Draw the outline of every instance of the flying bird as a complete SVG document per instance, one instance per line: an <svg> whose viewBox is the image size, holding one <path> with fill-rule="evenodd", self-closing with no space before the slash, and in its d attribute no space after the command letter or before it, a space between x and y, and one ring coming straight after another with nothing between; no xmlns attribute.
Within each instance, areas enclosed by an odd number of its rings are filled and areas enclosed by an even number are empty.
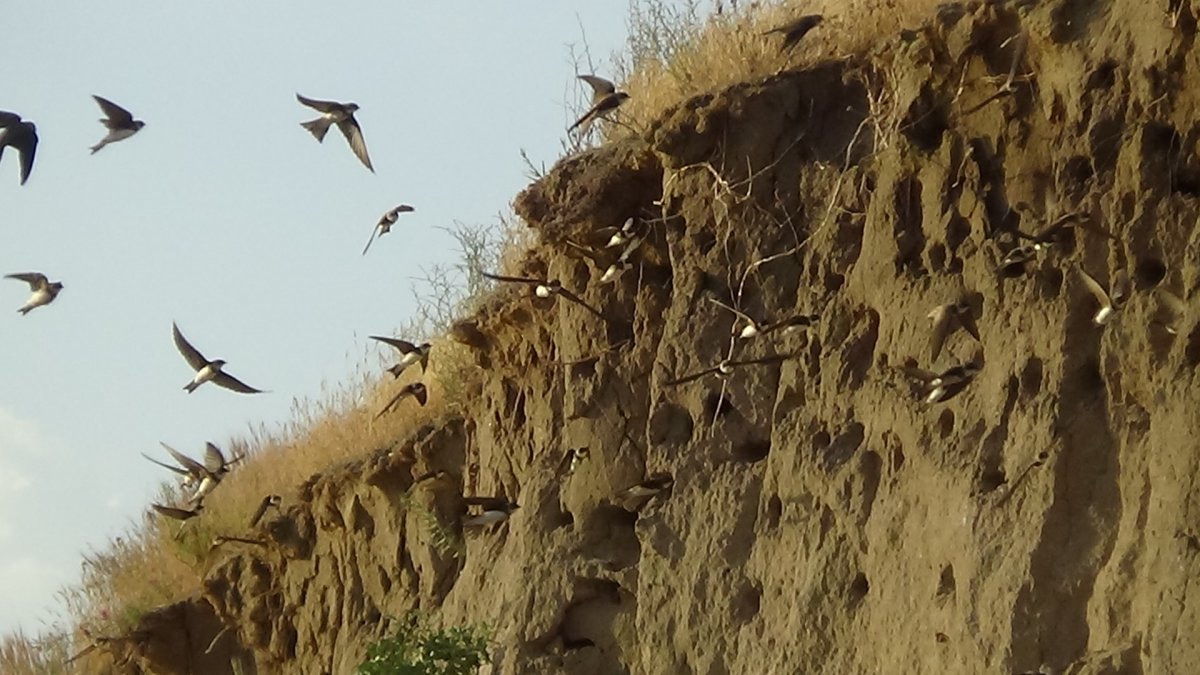
<svg viewBox="0 0 1200 675"><path fill-rule="evenodd" d="M1109 322L1117 311L1121 309L1131 293L1131 287L1129 277L1122 268L1113 273L1110 288L1107 290L1103 287L1081 267L1077 265L1076 269L1082 281L1089 292L1096 300L1099 306L1092 320L1095 325L1102 326Z"/></svg>
<svg viewBox="0 0 1200 675"><path fill-rule="evenodd" d="M356 103L347 103L310 99L296 93L299 102L322 113L322 117L300 124L313 135L318 141L322 142L330 126L336 124L347 140L354 153L367 168L374 173L361 128L353 114L360 108Z"/></svg>
<svg viewBox="0 0 1200 675"><path fill-rule="evenodd" d="M203 508L203 505L199 504L189 509L168 506L152 502L151 506L158 513L167 517L182 521L186 521L199 515Z"/></svg>
<svg viewBox="0 0 1200 675"><path fill-rule="evenodd" d="M788 23L766 31L762 35L769 35L778 33L784 35L782 47L785 51L792 48L810 31L819 25L823 20L822 15L806 15Z"/></svg>
<svg viewBox="0 0 1200 675"><path fill-rule="evenodd" d="M931 362L937 360L947 337L959 329L965 330L977 341L981 341L980 334L973 315L973 311L966 298L961 298L955 302L941 305L934 308L927 314L927 318L933 320L933 326L930 345L931 352L930 356Z"/></svg>
<svg viewBox="0 0 1200 675"><path fill-rule="evenodd" d="M730 376L736 368L760 364L776 363L787 359L789 355L772 355L754 359L738 360L724 359L714 366L682 377L663 382L663 386L675 386L693 381L709 375L715 375L720 378Z"/></svg>
<svg viewBox="0 0 1200 675"><path fill-rule="evenodd" d="M210 381L219 386L240 393L250 394L263 393L262 390L251 387L223 371L226 361L220 359L209 361L194 347L183 336L177 325L173 323L173 336L175 345L187 362L196 372L191 382L183 388L190 393L203 384Z"/></svg>
<svg viewBox="0 0 1200 675"><path fill-rule="evenodd" d="M651 499L672 487L674 482L673 477L668 473L660 472L651 475L643 481L620 491L616 493L615 498L622 508L632 512L640 511Z"/></svg>
<svg viewBox="0 0 1200 675"><path fill-rule="evenodd" d="M38 307L51 303L65 286L60 282L50 282L44 274L35 272L27 273L17 273L5 275L5 278L16 279L27 283L32 291L31 295L24 305L17 310L23 315Z"/></svg>
<svg viewBox="0 0 1200 675"><path fill-rule="evenodd" d="M930 404L948 401L962 391L975 377L982 370L982 363L977 359L970 362L954 366L939 373L936 373L913 366L903 366L902 371L911 379L919 385L921 396L925 403Z"/></svg>
<svg viewBox="0 0 1200 675"><path fill-rule="evenodd" d="M380 237L390 232L391 227L397 222L400 213L411 212L415 210L412 206L406 204L402 204L386 212L382 215L372 231L371 236L363 250L364 256L377 236Z"/></svg>
<svg viewBox="0 0 1200 675"><path fill-rule="evenodd" d="M490 497L470 496L462 498L466 505L479 507L480 511L475 514L470 514L463 518L463 528L475 528L484 527L507 520L514 511L519 508L518 504L502 497Z"/></svg>
<svg viewBox="0 0 1200 675"><path fill-rule="evenodd" d="M426 404L428 392L427 386L418 381L410 383L401 389L384 407L376 416L376 419L395 409L404 398L411 396L422 406Z"/></svg>
<svg viewBox="0 0 1200 675"><path fill-rule="evenodd" d="M549 298L555 296L559 296L586 309L599 318L607 321L607 317L598 310L582 300L579 296L563 287L561 281L519 277L502 276L483 272L483 276L492 280L508 283L519 283L533 286L535 295L540 298Z"/></svg>
<svg viewBox="0 0 1200 675"><path fill-rule="evenodd" d="M1182 328L1182 324L1186 321L1188 312L1186 303L1181 297L1164 288L1157 288L1154 293L1157 303L1157 309L1151 323L1159 325L1170 335L1178 335Z"/></svg>
<svg viewBox="0 0 1200 675"><path fill-rule="evenodd" d="M20 154L20 185L25 185L32 169L38 141L38 137L35 124L27 120L22 120L20 115L10 112L0 111L0 158L5 147L11 147Z"/></svg>
<svg viewBox="0 0 1200 675"><path fill-rule="evenodd" d="M188 500L190 504L198 504L212 492L230 470L233 464L244 458L240 456L231 461L227 460L221 450L211 442L207 443L203 463L196 460L164 443L159 443L178 463L181 469L177 469L153 459L143 454L143 456L155 463L187 475L186 483L197 486Z"/></svg>
<svg viewBox="0 0 1200 675"><path fill-rule="evenodd" d="M737 334L739 338L750 339L762 335L766 335L779 330L785 330L803 327L808 327L814 324L818 318L816 314L811 315L799 314L788 317L775 322L761 322L757 321L747 314L711 296L706 296L711 302L727 310L747 323Z"/></svg>
<svg viewBox="0 0 1200 675"><path fill-rule="evenodd" d="M269 508L279 508L282 503L282 496L272 494L263 498L252 517L250 524L251 528L256 527L266 513Z"/></svg>
<svg viewBox="0 0 1200 675"><path fill-rule="evenodd" d="M129 111L114 103L100 96L92 95L106 117L99 120L108 130L108 134L89 150L94 154L107 145L126 139L135 134L145 126L145 121L135 120Z"/></svg>
<svg viewBox="0 0 1200 675"><path fill-rule="evenodd" d="M431 350L431 344L427 342L417 345L404 340L380 336L369 336L370 338L392 346L402 354L401 361L387 369L397 379L405 369L416 363L420 363L422 372L425 372Z"/></svg>
<svg viewBox="0 0 1200 675"><path fill-rule="evenodd" d="M594 121L619 107L629 98L629 94L617 91L614 83L606 79L593 75L581 75L577 78L589 83L593 91L591 107L568 129L568 133L578 128L582 129L580 133L587 133Z"/></svg>
<svg viewBox="0 0 1200 675"><path fill-rule="evenodd" d="M1016 233L1019 238L1029 241L1038 249L1060 244L1068 240L1071 231L1078 227L1111 239L1113 235L1091 221L1087 211L1074 211L1061 216L1033 234L1028 234L1018 229Z"/></svg>

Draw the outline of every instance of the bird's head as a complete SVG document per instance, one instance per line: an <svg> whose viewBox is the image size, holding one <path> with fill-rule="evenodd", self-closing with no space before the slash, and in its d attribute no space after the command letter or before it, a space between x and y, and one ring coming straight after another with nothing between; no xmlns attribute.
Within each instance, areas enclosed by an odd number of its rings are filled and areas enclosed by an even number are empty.
<svg viewBox="0 0 1200 675"><path fill-rule="evenodd" d="M359 104L351 102L346 104L345 103L345 108L352 113L357 111L359 108Z"/></svg>
<svg viewBox="0 0 1200 675"><path fill-rule="evenodd" d="M618 102L617 104L622 103L630 97L629 93L623 92L615 92L615 96Z"/></svg>
<svg viewBox="0 0 1200 675"><path fill-rule="evenodd" d="M54 282L50 284L50 288L55 292L62 291L65 287L61 282Z"/></svg>
<svg viewBox="0 0 1200 675"><path fill-rule="evenodd" d="M133 126L135 130L139 130L143 128L145 126L145 122L140 120L136 120L133 122Z"/></svg>
<svg viewBox="0 0 1200 675"><path fill-rule="evenodd" d="M222 359L218 359L210 362L210 365L215 369L220 370L227 362Z"/></svg>

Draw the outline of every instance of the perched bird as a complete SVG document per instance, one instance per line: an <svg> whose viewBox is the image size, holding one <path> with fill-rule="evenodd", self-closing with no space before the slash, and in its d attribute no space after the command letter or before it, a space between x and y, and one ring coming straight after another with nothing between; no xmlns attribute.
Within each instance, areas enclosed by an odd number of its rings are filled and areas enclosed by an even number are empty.
<svg viewBox="0 0 1200 675"><path fill-rule="evenodd" d="M160 514L181 521L186 521L199 515L203 508L203 504L198 504L189 509L167 506L153 502L151 505L154 510Z"/></svg>
<svg viewBox="0 0 1200 675"><path fill-rule="evenodd" d="M495 275L484 272L482 276L493 280L508 283L519 283L533 286L535 295L540 298L549 298L553 296L560 296L586 309L594 315L603 320L608 318L598 310L585 302L580 297L568 290L557 280L551 280Z"/></svg>
<svg viewBox="0 0 1200 675"><path fill-rule="evenodd" d="M978 341L982 341L973 315L973 311L966 298L961 298L955 302L937 306L927 314L927 318L934 320L930 345L931 351L930 358L931 362L936 361L947 337L960 328L965 330Z"/></svg>
<svg viewBox="0 0 1200 675"><path fill-rule="evenodd" d="M18 311L23 315L36 308L51 303L63 289L64 285L60 282L50 282L44 274L33 272L27 273L17 273L5 275L5 278L15 279L26 282L33 293L26 302Z"/></svg>
<svg viewBox="0 0 1200 675"><path fill-rule="evenodd" d="M322 113L322 117L300 124L306 129L320 142L322 142L330 126L336 124L347 140L354 153L367 168L374 172L367 150L362 131L354 115L360 107L355 103L346 103L309 99L297 93L296 97L299 102Z"/></svg>
<svg viewBox="0 0 1200 675"><path fill-rule="evenodd" d="M1036 243L1034 244L1017 246L1009 250L1003 257L997 269L1002 276L1009 278L1018 277L1025 273L1027 263L1035 259L1046 246Z"/></svg>
<svg viewBox="0 0 1200 675"><path fill-rule="evenodd" d="M397 379L405 369L416 363L420 363L422 373L425 372L431 350L431 344L427 342L417 345L407 341L394 338L378 336L369 336L370 338L390 345L398 350L402 354L401 361L387 369Z"/></svg>
<svg viewBox="0 0 1200 675"><path fill-rule="evenodd" d="M1077 271L1087 290L1091 293L1100 306L1092 318L1093 323L1098 326L1103 326L1109 321L1117 311L1121 309L1132 291L1129 278L1123 269L1119 269L1113 273L1109 290L1104 288L1080 266L1076 266Z"/></svg>
<svg viewBox="0 0 1200 675"><path fill-rule="evenodd" d="M105 115L103 119L99 120L108 130L108 134L89 150L94 154L107 145L126 139L135 134L145 126L144 121L134 119L130 112L114 103L100 96L93 95L93 97Z"/></svg>
<svg viewBox="0 0 1200 675"><path fill-rule="evenodd" d="M279 508L282 503L282 496L272 494L264 497L253 515L249 525L251 528L256 527L270 508Z"/></svg>
<svg viewBox="0 0 1200 675"><path fill-rule="evenodd" d="M411 212L415 211L414 207L406 204L402 204L386 212L382 215L372 231L371 237L362 251L364 256L377 236L380 237L390 232L391 227L397 222L400 213Z"/></svg>
<svg viewBox="0 0 1200 675"><path fill-rule="evenodd" d="M620 491L615 495L615 499L620 506L628 511L635 512L644 507L651 499L672 487L674 482L673 477L668 473L661 472L653 474L643 481Z"/></svg>
<svg viewBox="0 0 1200 675"><path fill-rule="evenodd" d="M674 386L690 382L712 374L722 378L731 375L736 368L760 364L776 363L787 359L789 355L772 355L755 359L738 360L724 359L715 366L683 377L662 382L664 386Z"/></svg>
<svg viewBox="0 0 1200 675"><path fill-rule="evenodd" d="M561 473L564 469L568 475L573 474L580 464L587 460L590 456L590 451L588 447L571 448L565 452L558 465L557 473Z"/></svg>
<svg viewBox="0 0 1200 675"><path fill-rule="evenodd" d="M577 77L588 83L593 91L592 103L590 108L568 129L568 133L578 128L584 133L588 131L595 120L618 108L625 100L629 98L629 94L617 91L614 83L606 79L593 75L581 75Z"/></svg>
<svg viewBox="0 0 1200 675"><path fill-rule="evenodd" d="M376 416L376 419L395 409L404 398L411 396L422 406L426 404L428 392L426 385L418 381L409 384L402 388L384 407Z"/></svg>
<svg viewBox="0 0 1200 675"><path fill-rule="evenodd" d="M515 502L510 502L507 498L499 497L486 497L472 496L463 498L464 503L469 506L476 506L481 509L478 513L465 516L462 523L464 528L472 528L483 527L507 520L510 516L520 506Z"/></svg>
<svg viewBox="0 0 1200 675"><path fill-rule="evenodd" d="M740 331L736 331L739 337L743 339L750 339L762 335L766 335L779 330L785 330L803 327L808 327L814 324L819 317L815 314L811 315L797 314L772 323L758 322L747 314L711 296L706 296L711 302L727 310L747 323Z"/></svg>
<svg viewBox="0 0 1200 675"><path fill-rule="evenodd" d="M1187 306L1182 298L1168 290L1160 287L1154 293L1157 303L1157 309L1152 319L1151 323L1159 325L1170 335L1178 335L1187 317Z"/></svg>
<svg viewBox="0 0 1200 675"><path fill-rule="evenodd" d="M178 350L188 363L196 372L191 382L183 388L190 394L202 384L210 381L219 386L240 393L255 394L263 391L247 385L223 370L226 361L219 359L211 361L207 359L185 339L177 325L173 323L173 334L174 342Z"/></svg>
<svg viewBox="0 0 1200 675"><path fill-rule="evenodd" d="M977 359L970 362L954 366L945 370L940 373L936 373L913 366L903 366L903 372L920 386L921 396L925 403L930 404L944 402L949 400L957 395L970 383L982 368L982 363Z"/></svg>
<svg viewBox="0 0 1200 675"><path fill-rule="evenodd" d="M647 228L644 222L630 216L619 228L611 228L616 230L606 243L605 248L614 248L627 245L631 240L644 238Z"/></svg>
<svg viewBox="0 0 1200 675"><path fill-rule="evenodd" d="M38 137L35 124L27 120L22 120L20 116L14 113L4 111L0 111L0 158L5 147L11 147L19 153L21 166L20 171L20 186L25 184L31 172L38 142Z"/></svg>
<svg viewBox="0 0 1200 675"><path fill-rule="evenodd" d="M764 36L778 33L784 36L782 46L783 50L789 50L797 44L807 33L824 21L822 15L806 15L788 23L769 30L763 33Z"/></svg>

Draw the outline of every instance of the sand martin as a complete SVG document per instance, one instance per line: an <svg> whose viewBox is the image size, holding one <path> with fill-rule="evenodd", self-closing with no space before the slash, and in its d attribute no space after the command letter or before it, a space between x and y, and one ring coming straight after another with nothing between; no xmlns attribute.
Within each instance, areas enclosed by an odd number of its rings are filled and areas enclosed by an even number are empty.
<svg viewBox="0 0 1200 675"><path fill-rule="evenodd" d="M549 298L555 296L560 296L586 309L594 315L603 320L608 320L601 312L584 301L579 296L568 290L557 280L551 280L495 275L485 272L483 276L491 280L508 283L519 283L533 286L534 294L540 298Z"/></svg>
<svg viewBox="0 0 1200 675"><path fill-rule="evenodd" d="M189 509L167 506L156 503L151 503L152 508L160 514L181 521L186 521L199 515L203 508L203 504L198 504Z"/></svg>
<svg viewBox="0 0 1200 675"><path fill-rule="evenodd" d="M605 248L615 248L625 246L635 240L644 239L649 229L645 221L634 217L628 217L620 227L609 227L599 230L600 233L612 231L613 233L605 245Z"/></svg>
<svg viewBox="0 0 1200 675"><path fill-rule="evenodd" d="M297 100L304 105L323 113L322 117L300 124L306 129L320 142L322 142L330 126L336 124L347 140L354 153L367 168L374 172L367 150L362 131L354 115L360 107L355 103L344 103L310 99L296 93Z"/></svg>
<svg viewBox="0 0 1200 675"><path fill-rule="evenodd" d="M1178 335L1187 319L1187 307L1184 300L1169 290L1160 287L1155 290L1154 294L1157 305L1157 309L1150 323L1160 325L1168 333L1172 335Z"/></svg>
<svg viewBox="0 0 1200 675"><path fill-rule="evenodd" d="M502 497L485 497L474 496L462 498L467 507L476 506L480 509L478 513L465 515L462 523L464 528L477 527L484 527L507 520L514 510L519 508L518 504Z"/></svg>
<svg viewBox="0 0 1200 675"><path fill-rule="evenodd" d="M565 470L568 475L573 474L581 464L590 457L590 451L588 447L580 447L567 450L558 464L557 473L561 473Z"/></svg>
<svg viewBox="0 0 1200 675"><path fill-rule="evenodd" d="M764 36L778 33L784 35L782 48L786 51L795 46L807 33L824 21L822 15L806 15L788 23L769 30L763 33Z"/></svg>
<svg viewBox="0 0 1200 675"><path fill-rule="evenodd" d="M1068 240L1071 231L1077 227L1087 230L1111 239L1113 235L1091 222L1089 215L1086 211L1075 211L1061 216L1033 234L1028 234L1018 229L1016 233L1018 238L1033 242L1036 247L1046 247L1061 244Z"/></svg>
<svg viewBox="0 0 1200 675"><path fill-rule="evenodd" d="M412 212L415 211L414 207L406 204L401 204L386 212L382 215L372 231L371 236L363 250L362 254L365 255L376 237L380 237L389 233L392 226L397 222L400 213Z"/></svg>
<svg viewBox="0 0 1200 675"><path fill-rule="evenodd" d="M947 401L954 397L964 389L974 378L982 368L982 364L978 359L973 361L951 367L939 373L935 373L913 366L905 366L901 369L910 378L919 385L922 399L927 404L939 403Z"/></svg>
<svg viewBox="0 0 1200 675"><path fill-rule="evenodd" d="M219 359L211 361L207 359L184 338L177 325L173 323L173 336L175 345L187 362L196 372L191 382L183 388L190 394L199 386L210 381L221 387L240 393L252 394L264 393L260 390L249 386L223 371L226 361Z"/></svg>
<svg viewBox="0 0 1200 675"><path fill-rule="evenodd" d="M1076 266L1076 270L1088 291L1096 300L1099 306L1092 320L1095 325L1102 326L1109 322L1117 311L1121 309L1132 291L1129 278L1123 269L1119 269L1112 274L1111 285L1110 289L1106 291L1099 283L1080 266Z"/></svg>
<svg viewBox="0 0 1200 675"><path fill-rule="evenodd" d="M160 461L144 453L140 453L144 458L161 467L169 470L179 475L181 479L181 485L185 488L189 488L197 484L197 478L193 476L192 472L186 469Z"/></svg>
<svg viewBox="0 0 1200 675"><path fill-rule="evenodd" d="M27 120L22 120L20 116L10 112L0 111L0 158L5 147L11 147L19 153L20 161L20 184L24 186L32 169L38 141L38 137L35 124Z"/></svg>
<svg viewBox="0 0 1200 675"><path fill-rule="evenodd" d="M272 494L263 498L252 517L250 524L251 528L256 527L266 513L271 508L279 508L282 503L282 496Z"/></svg>
<svg viewBox="0 0 1200 675"><path fill-rule="evenodd" d="M399 377L403 371L413 364L420 363L423 374L426 370L431 350L431 344L427 342L417 345L404 340L380 336L369 336L371 339L385 343L397 349L402 354L401 361L387 369L395 378Z"/></svg>
<svg viewBox="0 0 1200 675"><path fill-rule="evenodd" d="M762 335L766 335L779 330L786 330L812 326L818 318L816 314L810 315L799 314L774 322L761 322L757 321L745 313L711 296L706 296L710 301L734 314L747 323L740 331L736 331L736 322L734 328L739 338L750 339Z"/></svg>
<svg viewBox="0 0 1200 675"><path fill-rule="evenodd" d="M1035 243L1015 247L1009 250L1003 257L997 268L1001 275L1008 278L1018 277L1025 273L1027 263L1036 259L1037 255L1047 246L1043 244Z"/></svg>
<svg viewBox="0 0 1200 675"><path fill-rule="evenodd" d="M615 498L618 504L623 508L629 511L638 511L646 505L651 499L672 487L674 482L673 478L669 473L659 472L651 475L645 480L616 493Z"/></svg>
<svg viewBox="0 0 1200 675"><path fill-rule="evenodd" d="M926 316L933 321L930 345L931 351L930 358L931 362L936 361L947 338L960 328L967 331L977 341L982 341L973 315L973 311L966 298L960 298L957 302L936 306Z"/></svg>
<svg viewBox="0 0 1200 675"><path fill-rule="evenodd" d="M136 133L145 126L144 121L134 119L130 112L110 101L97 95L92 95L106 117L99 120L108 130L108 134L90 149L93 155L105 146L128 138Z"/></svg>
<svg viewBox="0 0 1200 675"><path fill-rule="evenodd" d="M581 75L577 77L588 83L593 91L591 107L568 129L568 133L580 127L582 133L587 133L594 121L619 107L630 96L626 93L616 91L615 83L594 75Z"/></svg>
<svg viewBox="0 0 1200 675"><path fill-rule="evenodd" d="M404 398L411 396L422 406L426 404L428 392L427 386L419 382L413 382L403 387L384 407L376 416L376 419L395 409Z"/></svg>
<svg viewBox="0 0 1200 675"><path fill-rule="evenodd" d="M62 282L50 282L44 274L33 272L17 273L5 275L5 278L15 279L26 282L29 286L32 292L31 296L23 306L17 310L24 315L35 308L51 303L64 288Z"/></svg>
<svg viewBox="0 0 1200 675"><path fill-rule="evenodd" d="M181 468L172 467L142 454L146 458L155 463L187 476L185 483L196 486L188 502L193 504L201 502L216 486L231 469L232 465L244 458L240 456L230 461L226 459L223 453L211 442L207 443L203 463L196 460L164 443L159 444L176 460Z"/></svg>
<svg viewBox="0 0 1200 675"><path fill-rule="evenodd" d="M711 374L721 378L727 377L732 374L735 369L751 365L777 363L786 360L790 356L777 354L754 359L738 360L724 359L714 366L698 372L675 379L664 381L663 386L674 386L690 382L704 377Z"/></svg>

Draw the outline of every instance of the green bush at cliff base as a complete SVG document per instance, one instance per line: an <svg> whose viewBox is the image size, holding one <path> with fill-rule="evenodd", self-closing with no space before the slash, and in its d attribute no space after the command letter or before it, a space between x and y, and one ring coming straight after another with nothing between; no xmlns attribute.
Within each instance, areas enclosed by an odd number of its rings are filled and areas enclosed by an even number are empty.
<svg viewBox="0 0 1200 675"><path fill-rule="evenodd" d="M473 675L487 659L489 632L484 626L453 627L445 629L432 629L420 615L410 613L401 622L401 626L395 635L381 639L369 648L367 659L358 668L357 675Z"/></svg>

